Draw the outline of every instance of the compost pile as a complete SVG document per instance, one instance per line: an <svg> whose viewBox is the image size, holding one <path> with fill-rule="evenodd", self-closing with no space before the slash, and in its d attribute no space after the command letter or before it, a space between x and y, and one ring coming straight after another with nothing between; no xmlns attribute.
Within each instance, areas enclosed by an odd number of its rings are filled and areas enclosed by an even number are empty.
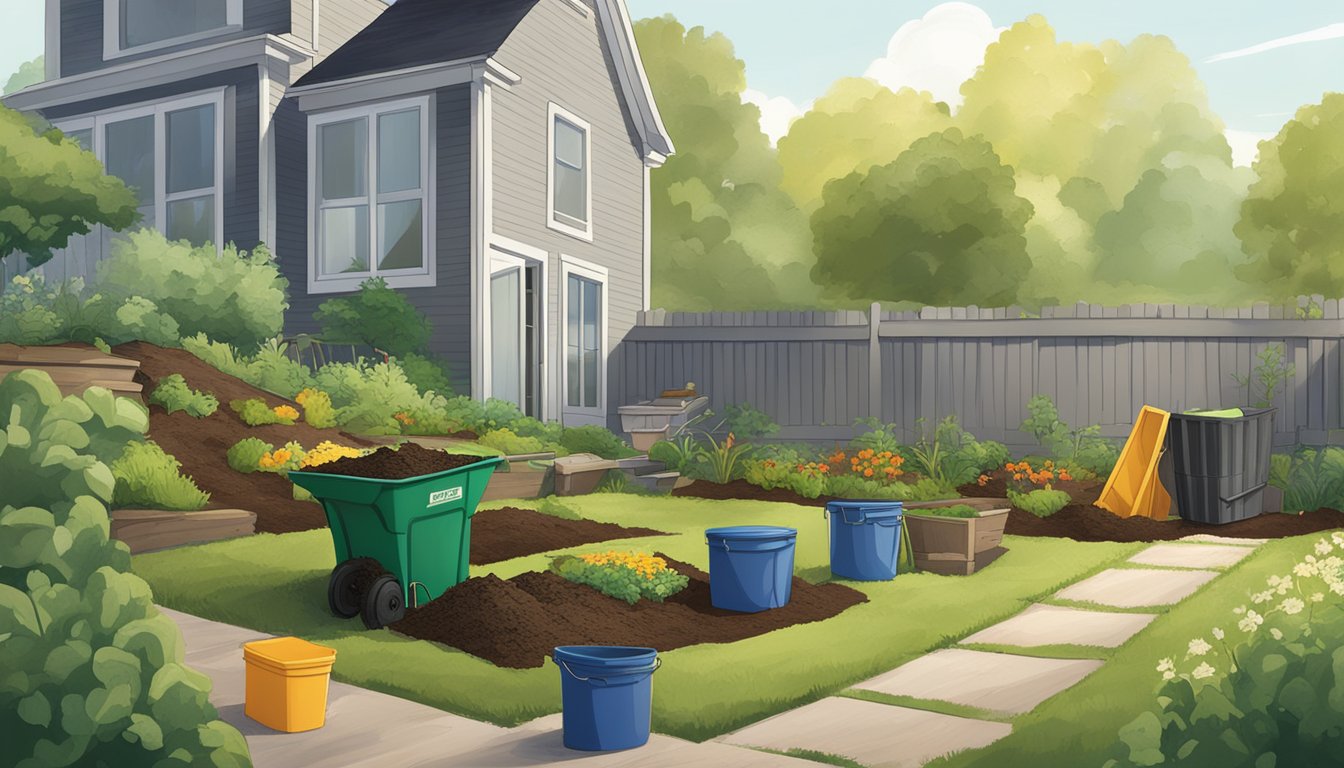
<svg viewBox="0 0 1344 768"><path fill-rule="evenodd" d="M794 577L790 602L782 608L747 614L712 608L707 574L692 566L661 555L670 567L690 578L689 586L661 604L642 600L633 606L550 572L528 572L504 581L493 574L467 580L421 608L408 611L406 618L390 627L396 632L457 648L506 668L532 668L541 666L556 646L594 644L651 647L664 651L704 642L733 642L792 625L828 619L867 599L861 592L839 584L814 585Z"/></svg>
<svg viewBox="0 0 1344 768"><path fill-rule="evenodd" d="M639 527L628 528L615 524L582 519L569 520L527 509L507 507L499 509L478 512L472 517L470 565L481 565L549 551L553 551L586 544L618 539L668 535L662 531Z"/></svg>
<svg viewBox="0 0 1344 768"><path fill-rule="evenodd" d="M448 453L440 450L429 449L409 441L397 448L385 447L364 456L339 459L303 470L308 472L387 480L398 480L447 471L482 461L480 456Z"/></svg>

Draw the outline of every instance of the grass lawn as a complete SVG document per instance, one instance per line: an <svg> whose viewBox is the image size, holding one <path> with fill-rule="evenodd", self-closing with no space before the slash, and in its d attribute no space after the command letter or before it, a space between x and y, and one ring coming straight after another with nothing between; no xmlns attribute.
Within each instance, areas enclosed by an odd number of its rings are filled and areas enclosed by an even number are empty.
<svg viewBox="0 0 1344 768"><path fill-rule="evenodd" d="M1007 537L1008 552L984 573L964 578L911 573L885 583L846 582L867 594L869 601L827 621L800 625L730 644L705 644L668 651L654 682L654 730L700 741L830 694L1022 611L1029 603L1132 554L1145 545ZM157 602L181 611L266 632L297 635L338 649L335 678L497 724L511 725L560 710L559 675L550 662L538 670L508 670L439 644L403 638L385 630L364 632L358 619L337 620L326 611L325 582L334 562L328 532L321 530L285 535L266 535L134 557L134 570L152 584ZM743 524L781 524L799 529L796 565L799 576L814 582L829 580L826 525L820 509L787 504L599 494L564 501L584 518L667 531L674 535L583 546L564 551L579 553L612 548L658 551L707 569L708 552L702 535L706 527ZM550 555L537 555L470 569L473 576L492 572L504 578L547 567Z"/></svg>
<svg viewBox="0 0 1344 768"><path fill-rule="evenodd" d="M1232 608L1248 603L1248 593L1263 589L1268 575L1287 573L1321 535L1315 534L1270 542L1221 577L1165 613L1118 650L1102 668L1073 687L1045 702L1033 712L1015 718L1011 735L983 749L966 752L932 762L925 768L1030 768L1055 764L1066 755L1069 765L1100 766L1118 741L1117 731L1144 710L1155 708L1156 689L1160 676L1154 669L1159 658L1184 656L1188 642L1195 637L1210 639L1210 628L1219 626L1232 635L1237 633Z"/></svg>

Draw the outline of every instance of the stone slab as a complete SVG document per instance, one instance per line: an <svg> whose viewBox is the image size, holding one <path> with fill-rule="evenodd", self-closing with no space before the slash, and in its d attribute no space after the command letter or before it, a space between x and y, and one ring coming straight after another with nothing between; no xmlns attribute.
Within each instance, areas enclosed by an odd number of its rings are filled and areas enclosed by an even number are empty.
<svg viewBox="0 0 1344 768"><path fill-rule="evenodd" d="M1031 657L952 648L940 650L915 660L884 674L858 684L853 687L894 695L950 702L1010 715L1028 712L1045 700L1075 684L1102 665L1100 660L1069 660Z"/></svg>
<svg viewBox="0 0 1344 768"><path fill-rule="evenodd" d="M723 737L721 742L779 750L806 749L844 756L871 768L919 768L940 755L986 746L1011 733L1010 724L971 719L842 697L830 697L773 717Z"/></svg>
<svg viewBox="0 0 1344 768"><path fill-rule="evenodd" d="M1236 564L1256 550L1250 547L1209 544L1163 544L1154 545L1130 557L1128 562L1145 565L1187 568L1224 568Z"/></svg>
<svg viewBox="0 0 1344 768"><path fill-rule="evenodd" d="M980 631L962 640L963 644L981 643L1029 647L1049 645L1073 645L1117 648L1156 618L1155 614L1099 612L1060 606L1036 604L1014 617Z"/></svg>
<svg viewBox="0 0 1344 768"><path fill-rule="evenodd" d="M1109 569L1068 587L1055 594L1058 599L1081 601L1122 608L1149 607L1171 605L1184 599L1217 576L1217 572L1205 570L1190 570L1180 571L1133 568L1129 569Z"/></svg>
<svg viewBox="0 0 1344 768"><path fill-rule="evenodd" d="M1233 545L1256 546L1262 545L1268 542L1268 539L1260 538L1225 537L1208 534L1198 534L1180 538L1180 541L1214 544L1224 544Z"/></svg>

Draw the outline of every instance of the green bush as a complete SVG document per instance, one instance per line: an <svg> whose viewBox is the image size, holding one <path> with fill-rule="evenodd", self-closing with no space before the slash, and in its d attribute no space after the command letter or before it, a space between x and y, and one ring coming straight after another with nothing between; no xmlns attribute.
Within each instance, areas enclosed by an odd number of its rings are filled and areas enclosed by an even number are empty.
<svg viewBox="0 0 1344 768"><path fill-rule="evenodd" d="M99 456L123 451L128 442L142 438L148 415L140 404L95 386L80 396L64 397L44 372L27 369L9 374L0 384L0 477L24 479L6 486L0 521L0 658L0 724L7 764L28 768L70 765L107 766L171 765L250 766L246 742L234 728L220 721L209 701L210 679L184 666L181 633L155 606L149 585L131 573L127 546L110 539L106 503L114 496L114 473Z"/></svg>
<svg viewBox="0 0 1344 768"><path fill-rule="evenodd" d="M779 426L769 415L764 412L744 403L745 404L731 404L725 407L724 420L726 428L740 439L751 440L774 436L779 433Z"/></svg>
<svg viewBox="0 0 1344 768"><path fill-rule="evenodd" d="M48 285L41 275L19 275L0 294L0 342L35 345L74 341L93 344L101 340L103 344L142 340L163 346L177 345L179 336L178 324L152 301L137 295L119 297L87 291L83 279L75 278L53 286Z"/></svg>
<svg viewBox="0 0 1344 768"><path fill-rule="evenodd" d="M783 462L776 459L750 459L744 462L743 479L752 484L767 490L783 488L806 498L815 499L825 491L826 476L813 467L809 468L799 462Z"/></svg>
<svg viewBox="0 0 1344 768"><path fill-rule="evenodd" d="M695 439L693 435L683 434L673 438L656 442L650 448L648 454L650 460L663 463L668 469L689 476L702 450L701 446Z"/></svg>
<svg viewBox="0 0 1344 768"><path fill-rule="evenodd" d="M234 400L229 403L230 407L240 418L244 423L250 426L259 426L276 424L291 425L295 423L294 419L284 417L278 414L260 398L250 398L243 400Z"/></svg>
<svg viewBox="0 0 1344 768"><path fill-rule="evenodd" d="M112 255L98 263L95 287L101 293L117 299L139 296L152 302L161 312L175 320L183 337L200 333L217 342L226 342L247 351L280 334L287 306L286 291L288 284L264 245L250 253L229 245L218 251L213 244L195 248L183 241L170 242L156 230L144 229L114 242Z"/></svg>
<svg viewBox="0 0 1344 768"><path fill-rule="evenodd" d="M1344 765L1344 711L1344 569L1339 553L1344 544L1344 533L1336 532L1303 547L1302 559L1287 573L1268 576L1265 590L1251 595L1249 603L1229 610L1225 623L1156 662L1155 706L1121 727L1107 768L1174 764L1191 768L1251 768Z"/></svg>
<svg viewBox="0 0 1344 768"><path fill-rule="evenodd" d="M262 457L274 449L273 445L255 437L246 437L229 448L226 454L226 460L230 468L241 473L251 473L259 470L259 463Z"/></svg>
<svg viewBox="0 0 1344 768"><path fill-rule="evenodd" d="M488 432L480 437L478 441L481 445L500 451L504 456L539 453L547 449L542 441L534 437L520 437L506 427Z"/></svg>
<svg viewBox="0 0 1344 768"><path fill-rule="evenodd" d="M361 344L373 347L398 357L406 354L423 352L430 337L430 325L426 316L412 305L401 292L388 287L382 278L372 278L363 282L358 293L323 301L314 316L321 325L323 340L335 343Z"/></svg>
<svg viewBox="0 0 1344 768"><path fill-rule="evenodd" d="M913 501L933 501L956 497L955 491L951 491L929 478L922 478L913 484L901 481L884 482L852 475L827 475L825 481L824 495L838 498Z"/></svg>
<svg viewBox="0 0 1344 768"><path fill-rule="evenodd" d="M336 412L329 397L326 393L309 387L296 395L296 401L302 409L304 422L316 428L328 428L336 426Z"/></svg>
<svg viewBox="0 0 1344 768"><path fill-rule="evenodd" d="M854 452L861 450L870 449L877 453L887 452L903 454L900 436L902 430L899 424L893 423L884 423L876 417L868 417L855 420L855 426L862 427L866 430L849 442L849 449Z"/></svg>
<svg viewBox="0 0 1344 768"><path fill-rule="evenodd" d="M202 333L181 339L182 348L223 373L256 386L255 376L249 366L252 358L241 354L231 345L210 340Z"/></svg>
<svg viewBox="0 0 1344 768"><path fill-rule="evenodd" d="M1071 498L1066 492L1056 489L1038 489L1023 493L1010 488L1006 493L1013 506L1028 512L1038 517L1044 518L1053 515L1071 502Z"/></svg>
<svg viewBox="0 0 1344 768"><path fill-rule="evenodd" d="M160 405L169 413L184 411L194 418L204 418L214 413L218 407L218 400L211 394L191 389L180 374L175 373L163 378L149 397L149 403Z"/></svg>
<svg viewBox="0 0 1344 768"><path fill-rule="evenodd" d="M492 398L482 402L463 396L448 398L445 404L445 416L448 421L460 425L460 428L473 431L480 435L497 428L511 428L518 422L526 417L516 405L508 401Z"/></svg>
<svg viewBox="0 0 1344 768"><path fill-rule="evenodd" d="M129 443L120 457L112 463L111 468L115 481L112 505L117 508L133 507L182 511L202 510L211 496L198 488L192 478L180 474L181 464L153 441Z"/></svg>
<svg viewBox="0 0 1344 768"><path fill-rule="evenodd" d="M422 394L434 393L446 396L451 395L454 391L448 375L449 373L446 362L438 356L407 353L396 358L407 378Z"/></svg>
<svg viewBox="0 0 1344 768"><path fill-rule="evenodd" d="M248 367L250 383L257 387L287 398L292 398L304 389L313 386L314 380L308 368L289 356L287 352L287 345L278 339L267 339L250 361Z"/></svg>
<svg viewBox="0 0 1344 768"><path fill-rule="evenodd" d="M622 440L604 427L592 425L573 427L565 427L560 437L560 445L570 453L589 453L611 461L635 456L639 454Z"/></svg>
<svg viewBox="0 0 1344 768"><path fill-rule="evenodd" d="M1079 474L1080 469L1101 477L1110 474L1119 458L1119 448L1105 438L1100 436L1100 426L1073 429L1059 419L1059 414L1051 398L1045 395L1038 395L1031 398L1027 405L1029 416L1020 426L1021 430L1033 435L1044 448L1048 449L1056 462L1065 464Z"/></svg>
<svg viewBox="0 0 1344 768"><path fill-rule="evenodd" d="M608 596L623 600L632 605L643 599L659 602L679 592L689 584L689 578L667 567L663 559L640 553L608 552L594 555L580 556L561 556L553 560L551 568L557 574L570 581L589 586Z"/></svg>
<svg viewBox="0 0 1344 768"><path fill-rule="evenodd" d="M1292 454L1272 455L1269 482L1284 491L1283 512L1313 511L1323 508L1344 509L1344 450L1335 446L1322 449L1301 448Z"/></svg>

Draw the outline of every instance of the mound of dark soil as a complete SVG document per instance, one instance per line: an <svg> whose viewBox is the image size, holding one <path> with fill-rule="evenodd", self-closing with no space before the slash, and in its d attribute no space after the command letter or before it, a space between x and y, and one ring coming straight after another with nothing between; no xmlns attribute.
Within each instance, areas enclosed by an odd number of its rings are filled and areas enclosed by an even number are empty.
<svg viewBox="0 0 1344 768"><path fill-rule="evenodd" d="M784 607L748 615L712 608L707 574L689 565L667 558L669 566L691 578L687 588L662 603L641 601L632 606L549 572L527 572L506 581L492 575L470 579L422 607L411 611L391 629L409 636L439 642L487 660L501 667L528 668L541 666L557 645L594 644L652 647L664 651L705 642L732 642L786 627L830 618L867 599L862 593L840 584L813 585L794 577L790 602Z"/></svg>
<svg viewBox="0 0 1344 768"><path fill-rule="evenodd" d="M407 442L396 448L388 447L380 448L365 456L343 458L306 469L306 472L341 475L373 479L398 480L447 471L483 461L481 456L448 453L444 451L425 448L415 443Z"/></svg>
<svg viewBox="0 0 1344 768"><path fill-rule="evenodd" d="M584 520L569 520L526 509L506 507L500 509L477 512L472 519L471 532L470 565L480 565L596 542L668 534L664 532L640 527L628 528L615 524Z"/></svg>

